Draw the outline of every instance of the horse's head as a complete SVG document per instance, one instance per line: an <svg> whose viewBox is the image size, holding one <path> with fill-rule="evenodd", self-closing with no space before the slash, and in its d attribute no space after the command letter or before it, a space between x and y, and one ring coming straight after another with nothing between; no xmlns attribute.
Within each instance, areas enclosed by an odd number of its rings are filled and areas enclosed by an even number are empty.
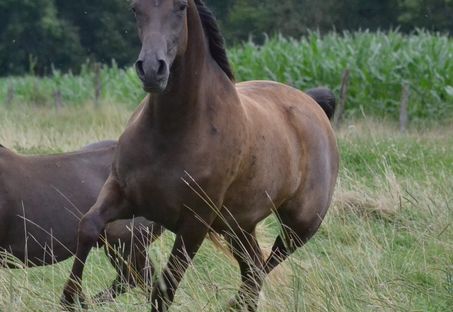
<svg viewBox="0 0 453 312"><path fill-rule="evenodd" d="M132 10L136 18L139 37L142 44L141 52L135 65L137 73L143 84L144 88L147 92L161 92L165 90L167 86L170 74L170 69L176 57L185 53L188 35L187 30L187 14L188 0L133 0L132 5Z"/></svg>

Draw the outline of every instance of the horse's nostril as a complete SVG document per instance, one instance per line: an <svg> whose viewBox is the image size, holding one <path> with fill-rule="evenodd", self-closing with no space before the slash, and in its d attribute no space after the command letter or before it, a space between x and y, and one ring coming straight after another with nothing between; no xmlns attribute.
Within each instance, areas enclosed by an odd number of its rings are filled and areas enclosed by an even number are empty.
<svg viewBox="0 0 453 312"><path fill-rule="evenodd" d="M139 78L143 79L145 76L144 70L143 67L143 61L139 61L141 60L137 61L135 65L137 73L139 77Z"/></svg>
<svg viewBox="0 0 453 312"><path fill-rule="evenodd" d="M166 73L166 62L162 60L159 60L159 65L157 73L158 76L164 76Z"/></svg>

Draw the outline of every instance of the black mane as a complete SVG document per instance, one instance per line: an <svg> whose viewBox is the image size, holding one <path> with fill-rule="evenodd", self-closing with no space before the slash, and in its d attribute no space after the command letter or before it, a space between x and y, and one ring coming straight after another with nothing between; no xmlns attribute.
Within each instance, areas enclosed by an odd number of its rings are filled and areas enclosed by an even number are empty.
<svg viewBox="0 0 453 312"><path fill-rule="evenodd" d="M227 52L226 54L224 39L221 33L219 28L215 17L211 10L204 4L203 0L195 0L198 11L206 36L208 40L210 52L215 61L217 62L220 67L226 74L230 80L234 81L234 75L228 59Z"/></svg>

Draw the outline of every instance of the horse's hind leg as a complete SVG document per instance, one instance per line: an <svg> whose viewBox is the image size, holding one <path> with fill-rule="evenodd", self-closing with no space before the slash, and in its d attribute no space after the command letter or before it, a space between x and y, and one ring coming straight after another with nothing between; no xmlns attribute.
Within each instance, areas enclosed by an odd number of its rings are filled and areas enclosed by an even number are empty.
<svg viewBox="0 0 453 312"><path fill-rule="evenodd" d="M277 238L272 248L272 252L266 261L264 267L266 274L270 273L274 268L284 261L299 248L303 246L316 232L321 224L329 205L321 204L323 201L308 198L307 200L291 200L278 210L278 217L282 227L282 232Z"/></svg>
<svg viewBox="0 0 453 312"><path fill-rule="evenodd" d="M226 234L225 237L228 241L235 259L238 261L241 273L242 284L238 293L234 299L229 304L229 310L241 310L245 305L248 311L256 311L259 297L265 275L263 268L263 256L254 232L248 233L243 232L238 234Z"/></svg>
<svg viewBox="0 0 453 312"><path fill-rule="evenodd" d="M104 246L107 255L111 263L115 268L118 274L117 278L113 282L111 287L95 296L94 302L109 302L127 291L128 287L133 288L139 285L150 292L154 270L148 258L147 251L148 246L162 234L164 230L161 226L141 218L130 220L124 220L115 222L106 226L106 242Z"/></svg>

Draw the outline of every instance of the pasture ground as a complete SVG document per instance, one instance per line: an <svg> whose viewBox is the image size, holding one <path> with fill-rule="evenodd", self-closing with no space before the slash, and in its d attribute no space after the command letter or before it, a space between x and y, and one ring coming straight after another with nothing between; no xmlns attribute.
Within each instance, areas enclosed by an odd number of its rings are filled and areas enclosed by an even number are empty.
<svg viewBox="0 0 453 312"><path fill-rule="evenodd" d="M453 122L410 129L407 134L399 134L394 123L364 118L358 121L348 121L338 133L342 162L334 203L319 232L307 245L269 276L261 296L260 311L448 311L453 307L453 230L452 226L453 180ZM0 109L0 143L24 154L49 153L71 151L96 140L116 138L120 134L131 111L119 106L104 106L96 111L89 107L75 109L65 108L59 113L49 109L20 106L11 110ZM222 311L227 301L234 295L239 283L239 273L236 263L206 242L201 249L178 291L172 311ZM22 270L0 269L0 311L59 311L58 304L64 282L68 277L72 260L50 267ZM114 273L101 250L91 253L86 270L84 290L89 297L110 283ZM113 304L92 307L92 311L143 311L147 300L142 290L136 289L121 297ZM150 248L150 254L159 269L168 256L173 235L167 234ZM263 249L268 253L278 229L278 223L272 217L259 226L259 234Z"/></svg>

